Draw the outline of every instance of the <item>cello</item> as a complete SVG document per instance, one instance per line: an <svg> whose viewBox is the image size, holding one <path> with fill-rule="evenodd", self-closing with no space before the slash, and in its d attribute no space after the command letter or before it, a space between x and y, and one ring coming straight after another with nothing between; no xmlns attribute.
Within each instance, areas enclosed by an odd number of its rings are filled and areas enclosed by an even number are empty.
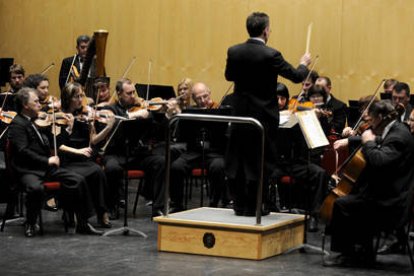
<svg viewBox="0 0 414 276"><path fill-rule="evenodd" d="M362 145L360 145L345 161L341 167L342 171L340 179L336 187L331 190L328 195L325 199L320 210L320 215L323 220L330 222L332 218L333 207L336 199L347 195L351 192L355 185L359 177L365 168L366 166L366 162L362 152ZM385 125L394 120L399 116L405 111L403 104L398 104L393 111L382 119L379 125ZM360 124L365 130L361 129L360 133L366 130L366 124Z"/></svg>

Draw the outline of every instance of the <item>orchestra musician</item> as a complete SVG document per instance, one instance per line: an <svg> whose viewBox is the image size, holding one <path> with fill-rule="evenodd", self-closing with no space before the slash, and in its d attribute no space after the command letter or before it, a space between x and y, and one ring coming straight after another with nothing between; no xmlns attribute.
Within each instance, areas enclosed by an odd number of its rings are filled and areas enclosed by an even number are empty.
<svg viewBox="0 0 414 276"><path fill-rule="evenodd" d="M351 193L335 200L333 208L332 218L329 230L331 237L331 250L340 253L339 255L326 257L323 265L330 266L355 265L371 265L374 260L372 241L376 229L396 229L407 217L409 202L412 196L412 180L414 176L414 169L412 165L414 160L414 141L408 129L396 119L397 115L394 107L387 101L378 101L369 107L368 114L371 119L371 128L362 133L362 153L366 162L365 167L354 186Z"/></svg>
<svg viewBox="0 0 414 276"><path fill-rule="evenodd" d="M125 135L121 132L126 130L120 128L107 145L103 161L111 195L112 197L109 203L109 208L113 210L117 213L118 206L122 207L126 204L124 197L124 180L123 173L126 165L125 144ZM128 158L129 167L133 166L145 170L145 183L152 188L153 207L152 216L158 216L163 211L164 205L164 191L165 187L164 183L165 173L165 155L153 154L150 148L142 147L136 154ZM149 117L149 113L146 108L142 108L135 111L129 111L138 101L134 84L128 79L124 78L116 82L116 91L118 99L114 104L103 107L103 109L111 110L115 115L129 119L144 119ZM140 145L132 145L130 148L135 147Z"/></svg>
<svg viewBox="0 0 414 276"><path fill-rule="evenodd" d="M75 81L80 76L86 56L88 47L90 41L90 37L86 35L80 35L76 41L76 49L77 53L73 56L63 59L62 62L60 71L59 76L59 84L61 91L68 81L72 78L72 81Z"/></svg>
<svg viewBox="0 0 414 276"><path fill-rule="evenodd" d="M295 99L296 97L298 101L301 102L309 101L308 94L309 89L314 85L319 76L319 75L316 71L312 70L309 76L309 77L302 81L302 88L300 93L296 96L294 96ZM300 99L299 97L300 95Z"/></svg>
<svg viewBox="0 0 414 276"><path fill-rule="evenodd" d="M309 52L302 56L300 64L296 69L285 60L280 52L266 45L270 35L269 17L265 13L255 12L248 16L246 25L250 38L244 43L230 47L227 52L227 60L225 72L226 80L234 82L234 91L232 99L233 105L233 115L253 117L259 120L264 127L265 133L265 145L264 186L266 187L271 172L275 166L276 149L275 144L279 119L278 103L274 93L276 89L278 74L297 83L304 80L308 73L307 67L311 61ZM233 194L235 215L254 216L256 208L256 198L258 181L260 173L260 157L257 153L259 152L260 140L258 133L245 126L236 126L232 125L229 144L226 154L226 174L229 179L230 188Z"/></svg>
<svg viewBox="0 0 414 276"><path fill-rule="evenodd" d="M402 104L404 106L405 112L400 116L399 120L404 123L406 123L413 108L411 104L410 103L410 88L408 84L403 82L398 82L398 83L394 85L392 92L392 96L391 98L394 105L398 104Z"/></svg>
<svg viewBox="0 0 414 276"><path fill-rule="evenodd" d="M207 140L203 144L187 141L186 150L175 160L171 163L171 177L172 189L171 194L171 205L172 211L179 211L183 209L183 194L185 178L194 167L194 164L201 164L201 167L206 168L209 182L211 186L211 194L210 207L217 207L220 200L222 200L222 205L226 206L229 201L227 196L226 189L224 166L224 151L223 147L217 144L214 140L210 139L212 133L194 133L194 137L204 135ZM191 91L192 98L196 104L196 108L203 109L214 109L218 108L218 104L211 99L211 90L205 83L200 82L193 84ZM200 131L209 131L208 129ZM203 150L204 152L204 160L203 159ZM200 163L204 161L204 164Z"/></svg>
<svg viewBox="0 0 414 276"><path fill-rule="evenodd" d="M42 181L59 181L61 184L61 189L58 195L58 198L62 207L69 211L73 211L77 217L77 232L89 234L103 234L91 226L87 220L90 215L92 210L85 191L86 186L85 179L80 175L63 168L60 165L60 160L58 156L51 156L51 152L49 142L46 136L39 131L33 122L40 110L40 103L36 91L31 88L22 88L16 95L16 106L18 114L13 120L9 128L8 138L11 143L11 163L19 182L25 190L26 194L26 215L25 236L30 237L35 235L38 228L36 224L38 214L42 206L43 192Z"/></svg>
<svg viewBox="0 0 414 276"><path fill-rule="evenodd" d="M321 76L316 80L315 84L322 86L326 93L327 97L325 104L326 109L332 111L332 115L330 121L331 128L330 132L336 133L340 133L344 128L346 124L347 118L347 108L346 104L334 97L332 93L332 84L330 78L325 76Z"/></svg>
<svg viewBox="0 0 414 276"><path fill-rule="evenodd" d="M190 106L191 104L191 92L193 84L192 80L189 78L185 78L181 81L180 81L177 87L177 96L180 97L179 105L181 109L184 109Z"/></svg>
<svg viewBox="0 0 414 276"><path fill-rule="evenodd" d="M318 231L319 210L326 195L328 185L329 177L324 169L314 162L309 163L308 158L308 149L299 125L297 124L291 128L279 128L276 142L277 148L277 157L276 166L273 171L272 178L279 179L283 176L292 176L296 180L308 186L304 190L305 197L309 197L309 206L304 206L310 210L310 217L308 231L313 232ZM289 92L288 88L282 83L278 83L276 93L278 98L280 111L287 110L288 106ZM309 91L310 93L317 86L313 86Z"/></svg>
<svg viewBox="0 0 414 276"><path fill-rule="evenodd" d="M96 142L95 138L97 135L92 130L93 121L91 118L92 111L88 114L84 114L87 107L83 105L85 95L81 85L77 83L68 83L64 88L62 92L62 111L66 114L68 121L68 127L61 127L61 131L58 137L58 149L62 167L69 170L77 173L81 175L85 178L97 216L99 225L107 229L111 227L107 206L108 192L106 177L101 167L95 162L96 152L94 146Z"/></svg>
<svg viewBox="0 0 414 276"><path fill-rule="evenodd" d="M110 102L111 98L110 87L110 78L108 77L96 77L94 81L94 85L95 93L93 94L97 95L98 100L96 104L98 108L111 104Z"/></svg>
<svg viewBox="0 0 414 276"><path fill-rule="evenodd" d="M384 82L383 87L383 93L390 94L391 94L394 88L395 84L399 83L398 82L397 80L393 79L388 79Z"/></svg>
<svg viewBox="0 0 414 276"><path fill-rule="evenodd" d="M0 95L1 103L3 106L3 111L15 111L15 109L13 99L15 93L21 88L22 88L25 77L25 70L22 65L18 64L14 64L10 66L9 71L9 78L10 90L6 92L1 93Z"/></svg>
<svg viewBox="0 0 414 276"><path fill-rule="evenodd" d="M60 110L61 106L61 104L59 100L55 97L50 95L49 92L49 80L45 75L39 74L33 74L28 76L27 77L23 84L23 86L28 87L35 89L36 89L41 106L41 111L47 112L48 111L52 108L52 104L55 109L56 110Z"/></svg>

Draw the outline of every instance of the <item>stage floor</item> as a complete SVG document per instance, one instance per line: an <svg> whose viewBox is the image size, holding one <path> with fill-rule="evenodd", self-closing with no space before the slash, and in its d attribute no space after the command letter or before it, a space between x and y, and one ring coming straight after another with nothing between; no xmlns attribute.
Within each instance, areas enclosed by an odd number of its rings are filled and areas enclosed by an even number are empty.
<svg viewBox="0 0 414 276"><path fill-rule="evenodd" d="M71 233L65 234L61 219L61 213L44 212L44 226L45 234L29 239L24 237L22 224L7 225L4 232L0 234L0 275L174 275L317 275L388 275L412 275L408 255L390 255L378 257L378 264L375 269L339 268L326 268L322 266L322 255L311 250L306 253L296 251L259 261L163 252L157 251L157 223L150 220L151 208L140 198L136 218L129 214L129 223L130 227L141 230L148 235L147 239L134 235L128 236L118 235L105 237L81 235ZM308 233L308 243L315 246L320 247L321 243L321 233ZM193 201L191 207L198 207L198 192L196 188L193 192ZM136 183L130 186L130 202L134 198ZM115 228L123 225L122 214L120 219L113 222ZM2 215L5 205L0 203L0 215ZM245 219L254 224L256 218L240 218ZM128 203L131 211L133 202ZM96 223L94 217L91 222ZM267 221L264 216L263 222Z"/></svg>

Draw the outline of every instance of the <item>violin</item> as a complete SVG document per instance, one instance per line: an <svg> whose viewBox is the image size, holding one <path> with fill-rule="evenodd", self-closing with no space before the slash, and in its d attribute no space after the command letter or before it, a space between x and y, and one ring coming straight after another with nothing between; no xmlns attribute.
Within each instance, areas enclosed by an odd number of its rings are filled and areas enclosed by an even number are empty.
<svg viewBox="0 0 414 276"><path fill-rule="evenodd" d="M10 124L14 118L17 114L16 112L12 111L1 111L1 108L0 110L0 120L5 124Z"/></svg>
<svg viewBox="0 0 414 276"><path fill-rule="evenodd" d="M45 128L51 126L53 123L53 114L40 111L36 120L34 121L35 125L41 128ZM69 120L67 114L62 112L56 112L54 113L55 117L55 122L56 124L61 126L65 126L69 125Z"/></svg>
<svg viewBox="0 0 414 276"><path fill-rule="evenodd" d="M300 102L295 98L293 98L289 100L288 106L288 110L292 111L293 112L301 111L310 110L315 108L315 105L310 101Z"/></svg>

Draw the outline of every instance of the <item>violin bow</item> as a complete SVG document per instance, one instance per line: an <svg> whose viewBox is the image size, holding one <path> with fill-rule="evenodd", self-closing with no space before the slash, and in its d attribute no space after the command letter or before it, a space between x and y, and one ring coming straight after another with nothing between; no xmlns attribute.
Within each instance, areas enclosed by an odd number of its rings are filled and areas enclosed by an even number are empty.
<svg viewBox="0 0 414 276"><path fill-rule="evenodd" d="M133 56L126 69L123 74L121 78L125 78L134 64L136 60L136 58L137 57ZM114 90L109 101L109 102L113 102L116 94L116 90L114 88ZM96 102L97 104L97 101Z"/></svg>
<svg viewBox="0 0 414 276"><path fill-rule="evenodd" d="M56 65L55 64L53 61L50 65L48 65L43 71L42 70L40 74L43 75L47 72Z"/></svg>
<svg viewBox="0 0 414 276"><path fill-rule="evenodd" d="M149 97L150 80L151 76L152 62L152 61L150 58L148 65L148 81L146 95L146 99L144 100L148 101Z"/></svg>
<svg viewBox="0 0 414 276"><path fill-rule="evenodd" d="M306 78L305 78L304 82L307 82L310 78L310 76L314 69L319 57L319 55L316 55L314 62L311 67L308 73ZM294 103L293 110L295 110L299 101L300 97L302 97L304 93L304 90L302 90L298 96L297 99L298 100Z"/></svg>
<svg viewBox="0 0 414 276"><path fill-rule="evenodd" d="M232 88L234 84L233 81L229 86L225 93L221 99L218 106L221 107L222 103L227 95L230 91Z"/></svg>
<svg viewBox="0 0 414 276"><path fill-rule="evenodd" d="M365 108L362 112L361 115L358 120L354 126L352 130L356 130L358 127L358 126L362 120L363 116L363 114L367 111L374 101L376 97L376 96L380 89L383 85L383 83L387 80L383 79L382 79L375 91L371 98L371 99Z"/></svg>

